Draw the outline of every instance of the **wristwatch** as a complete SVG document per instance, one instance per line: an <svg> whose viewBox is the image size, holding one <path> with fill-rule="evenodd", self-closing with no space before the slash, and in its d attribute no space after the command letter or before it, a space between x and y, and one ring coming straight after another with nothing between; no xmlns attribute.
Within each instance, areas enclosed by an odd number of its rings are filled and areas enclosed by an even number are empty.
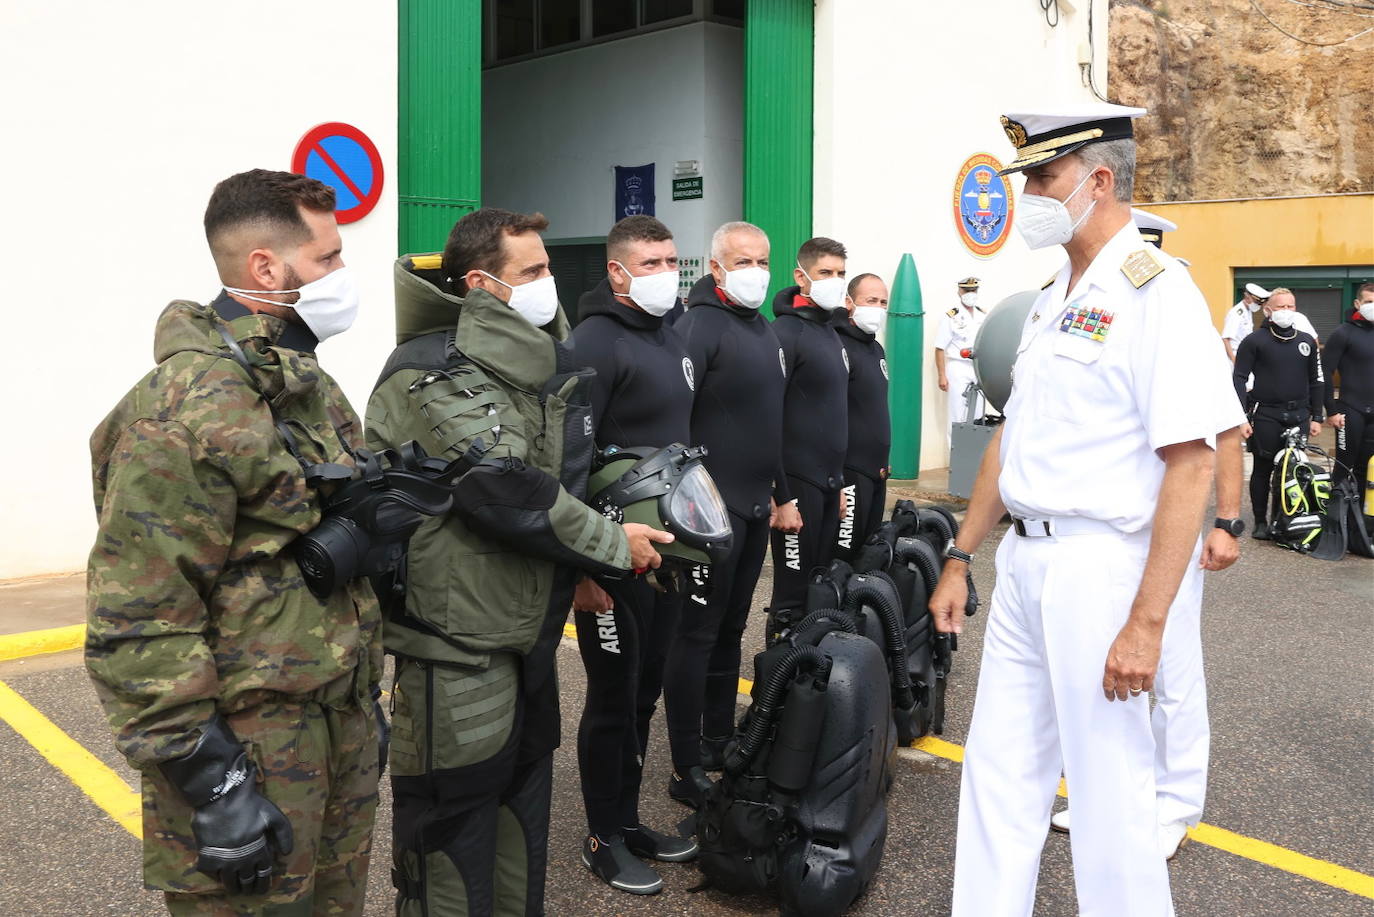
<svg viewBox="0 0 1374 917"><path fill-rule="evenodd" d="M1239 518L1225 518L1217 517L1214 521L1214 526L1217 528L1227 532L1233 536L1239 538L1245 530L1245 522Z"/></svg>
<svg viewBox="0 0 1374 917"><path fill-rule="evenodd" d="M946 558L961 561L971 566L975 556L961 550L954 546L952 540L946 549L945 554Z"/></svg>

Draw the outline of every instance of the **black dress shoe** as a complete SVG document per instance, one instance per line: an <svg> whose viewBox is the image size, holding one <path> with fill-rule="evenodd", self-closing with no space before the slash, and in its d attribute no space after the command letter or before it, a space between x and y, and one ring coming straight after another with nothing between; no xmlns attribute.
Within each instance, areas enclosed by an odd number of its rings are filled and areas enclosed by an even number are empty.
<svg viewBox="0 0 1374 917"><path fill-rule="evenodd" d="M636 856L666 862L685 862L697 858L698 846L694 839L662 834L642 824L634 828L624 828L622 832L627 849Z"/></svg>
<svg viewBox="0 0 1374 917"><path fill-rule="evenodd" d="M700 766L692 766L684 778L675 769L670 780L668 790L671 798L694 809L699 809L704 803L706 794L712 787L714 782L708 777Z"/></svg>
<svg viewBox="0 0 1374 917"><path fill-rule="evenodd" d="M645 895L656 893L662 889L663 883L661 878L654 870L631 853L622 837L616 834L604 839L597 835L589 835L584 842L582 853L582 861L592 872L612 887L632 894Z"/></svg>
<svg viewBox="0 0 1374 917"><path fill-rule="evenodd" d="M1263 522L1257 522L1251 537L1257 540L1271 540L1272 536L1269 528L1267 524Z"/></svg>

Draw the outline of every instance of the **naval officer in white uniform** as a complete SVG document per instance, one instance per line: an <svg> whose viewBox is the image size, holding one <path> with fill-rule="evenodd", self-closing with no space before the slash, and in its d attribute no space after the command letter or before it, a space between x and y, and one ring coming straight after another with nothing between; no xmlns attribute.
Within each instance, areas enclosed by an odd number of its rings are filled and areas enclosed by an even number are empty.
<svg viewBox="0 0 1374 917"><path fill-rule="evenodd" d="M948 310L941 318L934 343L934 354L938 385L947 395L948 421L950 425L979 418L985 409L984 397L978 393L974 406L974 413L970 417L965 392L969 383L977 383L971 357L965 354L972 350L979 329L986 316L985 310L979 305L979 278L970 276L958 282L959 304ZM952 430L947 427L947 444L952 438Z"/></svg>
<svg viewBox="0 0 1374 917"><path fill-rule="evenodd" d="M1205 801L1210 739L1201 641L1200 618L1204 570L1221 570L1231 565L1240 556L1238 539L1246 527L1239 517L1243 474L1239 427L1217 435L1215 474L1217 513L1204 545L1199 545L1169 612L1154 689L1155 701L1150 720L1156 744L1155 770L1159 855L1170 860L1185 841L1188 828L1199 824ZM1162 248L1162 236L1177 229L1176 223L1135 207L1131 214L1143 240ZM1050 826L1065 833L1072 827L1069 808L1054 814ZM1224 398L1220 411L1228 411L1233 399Z"/></svg>
<svg viewBox="0 0 1374 917"><path fill-rule="evenodd" d="M1070 259L1040 295L1025 322L1005 422L986 450L964 522L930 604L939 630L958 633L962 626L966 563L1006 510L1015 522L998 549L997 574L962 778L953 900L953 917L1023 917L1032 913L1040 856L1062 765L1075 808L1071 848L1081 917L1169 917L1173 912L1165 861L1158 855L1153 740L1149 703L1169 610L1196 550L1212 477L1215 435L1243 422L1238 403L1224 401L1228 371L1201 293L1172 257L1143 242L1129 213L1134 171L1133 120L1143 109L1096 104L1070 110L1009 114L1002 122L1018 153L1006 172L1027 171L1016 224L1031 248L1063 244Z"/></svg>

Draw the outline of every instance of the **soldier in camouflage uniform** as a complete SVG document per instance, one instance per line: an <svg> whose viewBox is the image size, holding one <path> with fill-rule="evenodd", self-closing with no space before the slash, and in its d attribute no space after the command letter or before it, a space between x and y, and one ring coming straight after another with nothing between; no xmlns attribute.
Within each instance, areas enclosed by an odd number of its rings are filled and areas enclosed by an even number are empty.
<svg viewBox="0 0 1374 917"><path fill-rule="evenodd" d="M313 356L318 339L348 326L358 301L342 265L332 189L304 176L258 170L230 177L216 187L205 216L207 236L226 290L209 305L175 300L161 313L154 338L157 366L124 397L91 437L99 532L89 560L86 662L122 753L142 774L145 886L164 891L172 914L361 914L379 778L379 712L371 696L382 675L380 614L370 586L355 580L322 602L305 587L290 545L321 522L321 497L307 486L301 461L351 464L362 430L344 396ZM246 353L252 375L232 359L222 329ZM274 416L293 432L295 456L274 424Z"/></svg>
<svg viewBox="0 0 1374 917"><path fill-rule="evenodd" d="M591 370L575 371L565 339L570 328L556 295L539 231L548 226L544 218L485 208L457 222L443 254L402 257L395 267L398 342L367 408L367 441L376 450L415 440L431 455L450 459L483 450L484 463L461 479L456 489L454 513L425 521L411 539L404 605L387 607L386 648L397 656L391 771L394 808L393 853L398 913L406 917L542 916L553 753L559 743L560 721L554 657L581 572L621 575L660 563L652 542L670 542L673 536L638 524L615 525L582 502L594 442L588 392Z"/></svg>

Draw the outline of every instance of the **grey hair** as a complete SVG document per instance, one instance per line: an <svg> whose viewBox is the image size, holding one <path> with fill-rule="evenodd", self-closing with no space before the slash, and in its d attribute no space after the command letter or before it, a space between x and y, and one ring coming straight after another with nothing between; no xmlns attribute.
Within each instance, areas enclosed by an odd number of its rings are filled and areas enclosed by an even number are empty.
<svg viewBox="0 0 1374 917"><path fill-rule="evenodd" d="M710 249L712 259L721 264L726 241L731 234L738 232L746 232L756 234L762 237L767 241L767 235L762 229L751 223L743 221L732 221L722 225L712 234Z"/></svg>
<svg viewBox="0 0 1374 917"><path fill-rule="evenodd" d="M1114 197L1117 201L1129 204L1133 199L1134 180L1136 163L1136 147L1134 139L1124 139L1089 144L1080 148L1074 152L1085 166L1085 172L1104 166L1113 173L1115 181Z"/></svg>

